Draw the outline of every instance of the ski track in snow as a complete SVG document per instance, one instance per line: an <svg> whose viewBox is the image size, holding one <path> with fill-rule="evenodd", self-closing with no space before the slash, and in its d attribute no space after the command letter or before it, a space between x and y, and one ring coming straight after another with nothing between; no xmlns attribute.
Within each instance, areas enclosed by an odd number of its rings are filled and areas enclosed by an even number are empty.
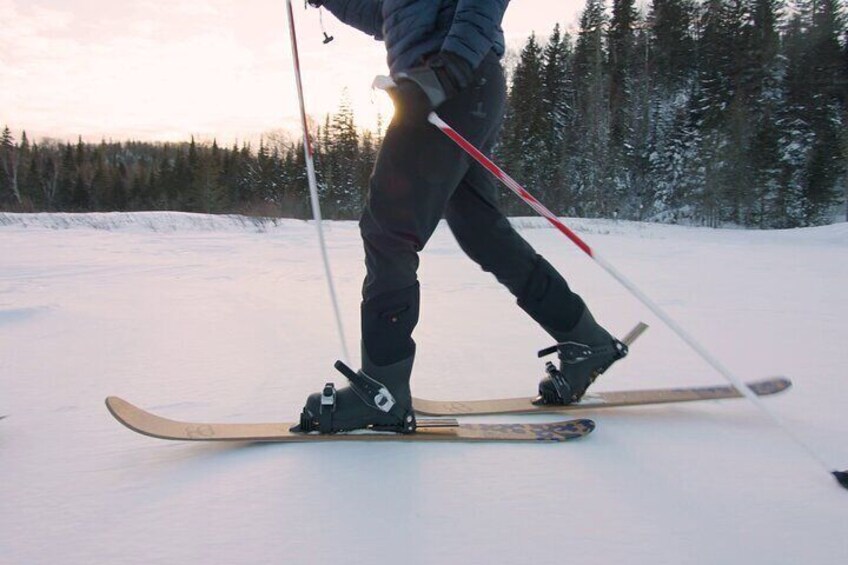
<svg viewBox="0 0 848 565"><path fill-rule="evenodd" d="M339 376L331 368L339 349L313 225L309 222L173 213L0 215L0 416L0 497L0 564L176 563L452 563L841 564L848 562L845 532L848 495L745 400L589 412L599 428L586 439L561 445L410 445L396 444L262 445L170 443L136 435L114 422L102 402L113 393L167 417L189 420L248 421L295 420L306 396ZM848 468L844 407L847 403L848 224L783 231L724 230L582 219L565 221L745 380L783 373L795 381L792 390L766 402L827 458ZM507 292L464 256L443 224L423 254L420 272L423 302L413 386L416 396L459 399L531 394L543 368L534 353L551 341L523 315ZM640 319L652 325L630 354L597 383L595 390L725 383L608 276L540 218L514 219L524 236L562 272L608 327L621 336ZM357 350L362 254L356 222L329 223L327 238L351 352ZM526 421L550 421L550 416L522 417ZM508 423L515 416L479 419Z"/></svg>

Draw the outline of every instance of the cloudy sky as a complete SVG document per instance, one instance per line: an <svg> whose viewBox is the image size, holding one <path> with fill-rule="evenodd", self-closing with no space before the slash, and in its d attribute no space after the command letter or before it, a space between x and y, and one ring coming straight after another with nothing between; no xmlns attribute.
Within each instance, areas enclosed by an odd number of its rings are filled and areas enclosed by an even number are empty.
<svg viewBox="0 0 848 565"><path fill-rule="evenodd" d="M25 128L32 139L41 137L98 139L183 140L193 135L205 140L214 137L229 144L236 139L255 139L258 134L275 129L297 127L297 110L284 0L0 0L0 126L8 124L16 133ZM309 114L321 116L337 108L343 92L347 92L361 126L373 126L378 112L389 114L392 108L384 95L369 90L373 76L387 71L382 44L339 23L327 12L323 22L335 41L323 46L317 10L303 10L303 0L294 0ZM556 21L573 30L584 0L512 0L503 25L511 45L519 47L533 30L547 38Z"/></svg>

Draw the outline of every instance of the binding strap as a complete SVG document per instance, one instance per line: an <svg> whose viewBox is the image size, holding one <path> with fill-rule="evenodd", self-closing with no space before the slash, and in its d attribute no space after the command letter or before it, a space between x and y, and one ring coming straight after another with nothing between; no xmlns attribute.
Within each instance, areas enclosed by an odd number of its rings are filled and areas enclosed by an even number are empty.
<svg viewBox="0 0 848 565"><path fill-rule="evenodd" d="M556 345L538 352L539 358L557 352L562 365L576 365L592 359L603 358L610 361L600 366L589 377L589 381L582 391L574 392L574 383L569 382L565 375L550 362L546 363L546 371L557 393L562 400L575 402L579 400L586 388L594 381L598 374L603 373L613 361L625 357L628 353L628 346L615 338L611 343L592 346L572 341L566 342L561 342Z"/></svg>
<svg viewBox="0 0 848 565"><path fill-rule="evenodd" d="M410 410L406 409L399 404L385 385L360 370L355 372L342 362L337 360L335 368L348 378L351 388L364 403L370 407L391 415L398 421L398 426L393 430L402 433L413 433L416 428L415 414Z"/></svg>
<svg viewBox="0 0 848 565"><path fill-rule="evenodd" d="M614 355L614 359L620 359L628 354L628 347L623 343L614 339L611 343L607 344L592 346L572 341L558 343L548 348L542 350L537 353L539 358L558 352L560 361L566 364L576 364L592 358Z"/></svg>

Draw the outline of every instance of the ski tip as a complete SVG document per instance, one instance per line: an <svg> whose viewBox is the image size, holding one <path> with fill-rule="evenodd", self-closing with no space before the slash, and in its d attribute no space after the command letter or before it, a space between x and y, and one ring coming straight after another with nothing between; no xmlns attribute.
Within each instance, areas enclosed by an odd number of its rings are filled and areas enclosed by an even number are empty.
<svg viewBox="0 0 848 565"><path fill-rule="evenodd" d="M596 425L594 421L590 419L579 419L561 423L556 427L561 436L559 439L560 441L588 435L595 429Z"/></svg>
<svg viewBox="0 0 848 565"><path fill-rule="evenodd" d="M119 421L123 422L123 420L120 416L118 412L121 405L124 401L118 397L110 396L105 399L105 404L107 409L112 416Z"/></svg>
<svg viewBox="0 0 848 565"><path fill-rule="evenodd" d="M126 404L127 403L120 398L115 396L110 396L105 399L105 403L108 410L114 414L114 409L118 407L122 404Z"/></svg>
<svg viewBox="0 0 848 565"><path fill-rule="evenodd" d="M108 396L105 400L106 407L109 413L120 423L134 431L138 431L136 427L130 422L133 420L133 416L138 410L136 407L119 397L115 396Z"/></svg>
<svg viewBox="0 0 848 565"><path fill-rule="evenodd" d="M843 488L848 489L848 471L833 471L832 475L833 474L836 479Z"/></svg>
<svg viewBox="0 0 848 565"><path fill-rule="evenodd" d="M580 419L578 421L580 426L584 428L587 433L592 432L596 428L596 424L593 420L589 419Z"/></svg>
<svg viewBox="0 0 848 565"><path fill-rule="evenodd" d="M775 377L776 381L781 383L782 384L787 388L791 387L793 383L789 377L781 375Z"/></svg>
<svg viewBox="0 0 848 565"><path fill-rule="evenodd" d="M792 382L789 378L782 376L776 376L766 379L747 383L747 386L759 396L765 396L777 394L792 388Z"/></svg>

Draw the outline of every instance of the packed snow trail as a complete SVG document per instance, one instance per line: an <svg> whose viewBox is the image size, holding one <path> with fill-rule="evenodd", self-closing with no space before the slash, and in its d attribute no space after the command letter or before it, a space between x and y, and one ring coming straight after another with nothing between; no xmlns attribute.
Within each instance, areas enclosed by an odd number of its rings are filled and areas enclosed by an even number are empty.
<svg viewBox="0 0 848 565"><path fill-rule="evenodd" d="M101 402L116 393L166 417L237 422L292 420L306 394L334 377L335 333L312 224L302 222L152 213L146 214L0 216L0 414L10 415L0 422L0 563L338 562L373 563L376 549L414 563L562 563L563 559L615 563L845 563L848 558L842 527L848 517L843 493L750 406L736 401L587 412L599 426L590 436L567 447L393 444L224 446L169 443L131 434L112 419ZM746 380L786 373L794 388L768 400L770 407L831 458L844 456L847 353L842 338L848 317L848 224L774 232L715 230L608 221L567 220L583 238L599 248ZM443 225L425 250L420 273L423 305L413 392L420 397L462 399L531 395L543 368L534 352L550 343L492 278L465 258ZM627 359L602 377L593 391L723 383L719 377L576 249L567 248L544 220L517 219L523 235L559 268L611 329L623 334L639 319L653 325ZM328 223L325 229L346 327L357 328L363 253L356 223ZM525 417L530 423L556 420L554 415ZM472 419L481 422L512 421L512 417Z"/></svg>

